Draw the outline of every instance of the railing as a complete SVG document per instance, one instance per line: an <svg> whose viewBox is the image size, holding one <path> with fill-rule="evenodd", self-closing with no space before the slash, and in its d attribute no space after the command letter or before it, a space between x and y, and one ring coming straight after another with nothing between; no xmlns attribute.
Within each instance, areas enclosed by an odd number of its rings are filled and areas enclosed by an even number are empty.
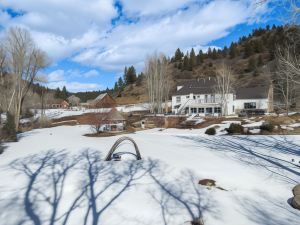
<svg viewBox="0 0 300 225"><path fill-rule="evenodd" d="M181 105L178 110L177 114L181 114L182 110L187 106L189 105L187 104L193 100L194 99L189 99Z"/></svg>
<svg viewBox="0 0 300 225"><path fill-rule="evenodd" d="M208 98L209 99L194 99L194 103L202 104L209 103L221 103L221 100L217 98L212 99Z"/></svg>

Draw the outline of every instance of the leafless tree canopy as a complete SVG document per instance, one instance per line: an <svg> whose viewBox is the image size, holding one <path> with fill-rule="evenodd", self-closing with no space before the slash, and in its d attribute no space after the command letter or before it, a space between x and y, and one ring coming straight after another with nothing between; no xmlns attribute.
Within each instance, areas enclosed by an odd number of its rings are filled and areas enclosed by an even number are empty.
<svg viewBox="0 0 300 225"><path fill-rule="evenodd" d="M220 97L221 106L222 110L222 115L224 116L228 114L228 101L227 103L228 96L231 92L232 91L233 79L233 75L232 71L229 66L228 66L224 63L222 63L220 67L217 69L217 73L216 82L217 80L216 92Z"/></svg>
<svg viewBox="0 0 300 225"><path fill-rule="evenodd" d="M33 83L36 79L39 71L48 65L48 61L46 56L40 49L36 47L34 42L27 30L15 27L10 29L5 37L4 44L0 51L1 86L5 93L1 97L1 106L3 110L12 113L15 117L16 128L18 129L21 110L24 99L25 98Z"/></svg>
<svg viewBox="0 0 300 225"><path fill-rule="evenodd" d="M281 100L284 104L287 115L290 107L294 104L296 104L297 96L299 91L300 83L300 68L299 59L300 55L295 50L295 46L289 45L283 48L278 47L277 54L276 53L277 68L274 79L275 88L281 97Z"/></svg>
<svg viewBox="0 0 300 225"><path fill-rule="evenodd" d="M150 109L151 113L162 113L163 111L162 103L167 101L169 96L170 86L170 82L167 73L167 69L168 61L166 57L167 56L154 54L153 55L149 57L146 61L145 70L145 74L147 78L147 85L150 105Z"/></svg>

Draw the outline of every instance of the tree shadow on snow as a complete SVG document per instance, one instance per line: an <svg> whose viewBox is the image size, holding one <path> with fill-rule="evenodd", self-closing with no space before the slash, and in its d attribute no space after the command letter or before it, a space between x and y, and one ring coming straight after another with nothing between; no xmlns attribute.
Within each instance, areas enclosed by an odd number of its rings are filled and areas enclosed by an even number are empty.
<svg viewBox="0 0 300 225"><path fill-rule="evenodd" d="M266 192L262 193L256 193L255 201L251 198L243 197L245 198L238 199L239 205L243 206L240 209L241 213L245 215L249 220L257 224L272 225L287 224L294 225L299 224L299 218L300 214L299 211L291 207L288 203L284 201L278 204L278 197L272 197Z"/></svg>
<svg viewBox="0 0 300 225"><path fill-rule="evenodd" d="M161 210L161 220L164 225L171 224L173 215L186 215L187 221L191 221L195 225L202 224L204 212L211 212L211 200L207 196L206 189L200 186L196 177L191 171L187 171L172 180L166 178L163 174L164 170L157 161L144 159L138 161L132 160L117 162L103 160L100 153L96 151L86 150L79 154L73 155L65 151L50 151L21 158L10 163L9 170L18 174L15 179L19 183L15 190L10 190L10 194L0 198L4 201L0 205L0 218L8 224L60 225L74 224L75 219L76 224L91 225L101 224L103 220L103 214L109 210L118 200L122 196L133 187L142 184L142 178L147 177L154 189L147 192Z"/></svg>
<svg viewBox="0 0 300 225"><path fill-rule="evenodd" d="M271 137L245 136L200 137L191 136L193 137L179 136L179 137L194 141L197 147L205 147L211 150L226 153L233 153L235 154L230 156L236 158L240 162L244 163L249 166L253 165L263 167L272 174L292 184L297 184L300 180L300 164L297 162L292 162L292 158L300 156L300 146L287 138L282 136ZM280 155L284 155L284 157L280 157Z"/></svg>
<svg viewBox="0 0 300 225"><path fill-rule="evenodd" d="M58 224L62 225L71 224L70 221L71 216L80 212L85 212L81 222L77 224L100 224L101 215L124 193L133 186L138 184L139 180L148 173L151 168L145 166L139 161L130 161L122 163L121 167L114 162L107 162L102 160L101 155L97 152L87 150L78 155L72 156L64 151L49 151L43 154L39 154L16 160L10 164L10 168L19 173L18 179L26 180L26 185L14 191L14 195L10 198L6 198L6 203L0 209L3 214L4 209L14 211L1 216L9 221L9 216L14 215L15 221L9 224L23 224L29 222L35 225L47 224L52 225ZM71 187L74 189L70 200L69 196L65 196ZM17 209L23 209L24 213L20 212L18 216L15 215ZM77 184L74 184L74 180L78 180Z"/></svg>
<svg viewBox="0 0 300 225"><path fill-rule="evenodd" d="M211 213L211 215L217 217L218 211L217 207L212 205L214 201L210 191L203 187L198 184L199 179L193 172L189 170L185 170L171 180L166 177L163 172L164 170L159 166L155 166L153 170L150 171L150 176L154 182L154 186L159 187L149 191L149 192L153 200L160 206L162 220L164 225L172 224L176 224L179 222L178 219L174 221L174 216L179 214L182 220L185 214L188 220L184 221L180 221L180 224L186 223L188 222L193 225L200 225L205 224L204 213Z"/></svg>

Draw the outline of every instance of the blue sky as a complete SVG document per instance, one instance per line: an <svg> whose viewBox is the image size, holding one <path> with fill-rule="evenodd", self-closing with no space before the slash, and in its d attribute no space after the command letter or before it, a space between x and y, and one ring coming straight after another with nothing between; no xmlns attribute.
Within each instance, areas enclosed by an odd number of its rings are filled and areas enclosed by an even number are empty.
<svg viewBox="0 0 300 225"><path fill-rule="evenodd" d="M14 0L0 0L0 31L2 37L10 26L19 26L28 29L38 46L47 53L52 63L49 67L42 72L48 76L48 86L52 88L66 86L69 91L103 90L107 87L113 87L114 83L123 72L125 66L134 65L138 71L143 71L144 61L146 57L156 51L171 56L178 47L185 51L192 47L205 50L210 46L223 47L238 39L243 35L247 35L255 28L281 23L279 17L280 11L273 8L269 1L259 6L252 0L151 0L145 1L133 0Z"/></svg>

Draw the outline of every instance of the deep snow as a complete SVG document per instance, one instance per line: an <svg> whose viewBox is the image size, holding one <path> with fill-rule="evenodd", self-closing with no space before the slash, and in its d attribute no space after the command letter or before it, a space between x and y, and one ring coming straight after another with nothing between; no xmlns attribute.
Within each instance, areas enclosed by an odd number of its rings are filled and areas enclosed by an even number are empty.
<svg viewBox="0 0 300 225"><path fill-rule="evenodd" d="M86 137L82 135L90 132L89 126L62 126L53 128L33 130L22 134L19 142L6 144L5 152L0 156L1 176L0 193L0 224L6 225L23 224L62 224L83 225L86 217L86 224L102 224L106 225L123 224L183 224L202 216L206 225L242 225L261 224L270 225L299 224L300 212L290 207L287 201L292 197L291 188L300 181L300 136L208 136L204 134L205 129L194 130L160 129L147 130L128 135L136 141L143 157L143 161L125 160L118 162L106 162L102 160L119 136L100 138ZM198 180L207 178L214 179L223 190L215 188L209 189L199 185ZM128 143L122 145L118 151L132 151L133 147Z"/></svg>

